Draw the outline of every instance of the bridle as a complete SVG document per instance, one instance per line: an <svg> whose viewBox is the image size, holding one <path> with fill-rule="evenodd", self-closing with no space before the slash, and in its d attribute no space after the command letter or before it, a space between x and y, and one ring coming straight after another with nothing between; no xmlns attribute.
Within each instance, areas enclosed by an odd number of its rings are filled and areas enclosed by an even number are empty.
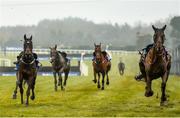
<svg viewBox="0 0 180 118"><path fill-rule="evenodd" d="M60 61L59 59L60 55L59 55L58 51L55 50L54 52L51 51L50 54L50 62L53 63ZM52 55L52 53L54 53L57 55ZM53 58L52 59L52 57L53 57Z"/></svg>
<svg viewBox="0 0 180 118"><path fill-rule="evenodd" d="M27 37L24 43L24 51L23 55L20 60L23 64L30 65L32 65L35 61L35 59L32 52L32 46L33 48L31 39L27 39ZM27 59L31 59L33 60L29 62L25 62L30 60Z"/></svg>
<svg viewBox="0 0 180 118"><path fill-rule="evenodd" d="M29 63L27 63L22 60L20 61L23 63L27 65L32 65L35 61L35 59Z"/></svg>
<svg viewBox="0 0 180 118"><path fill-rule="evenodd" d="M156 53L157 56L162 56L164 53L164 49L163 44L165 39L165 35L163 36L161 40L162 40L161 43L161 45L160 50L157 51L157 47L158 49L157 45L158 47L157 40L156 38L158 37L154 35L153 39L154 41L153 48L159 53Z"/></svg>

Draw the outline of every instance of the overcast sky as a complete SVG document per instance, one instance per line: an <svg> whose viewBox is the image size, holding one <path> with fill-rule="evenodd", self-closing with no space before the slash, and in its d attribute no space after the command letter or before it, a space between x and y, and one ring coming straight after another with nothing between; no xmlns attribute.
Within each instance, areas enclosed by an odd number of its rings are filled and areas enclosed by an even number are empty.
<svg viewBox="0 0 180 118"><path fill-rule="evenodd" d="M62 19L69 16L76 17L85 18L88 20L94 21L96 23L100 23L109 22L122 24L126 22L133 25L139 21L148 24L160 19L162 20L170 16L180 15L180 1L176 0L0 0L0 26L4 26L27 25L36 25L40 20L45 19Z"/></svg>

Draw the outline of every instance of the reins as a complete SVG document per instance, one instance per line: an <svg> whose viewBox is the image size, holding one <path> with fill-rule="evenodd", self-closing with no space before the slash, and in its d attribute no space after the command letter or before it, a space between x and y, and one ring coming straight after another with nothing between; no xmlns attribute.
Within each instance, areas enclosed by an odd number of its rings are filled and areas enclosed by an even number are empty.
<svg viewBox="0 0 180 118"><path fill-rule="evenodd" d="M34 59L29 63L24 62L24 60L22 58L20 61L25 64L28 65L32 65L35 61L35 59Z"/></svg>

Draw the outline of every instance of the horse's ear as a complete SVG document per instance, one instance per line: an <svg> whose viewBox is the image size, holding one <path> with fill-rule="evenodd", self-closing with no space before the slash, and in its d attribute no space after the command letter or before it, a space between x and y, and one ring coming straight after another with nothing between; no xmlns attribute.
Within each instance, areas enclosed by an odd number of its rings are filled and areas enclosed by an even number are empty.
<svg viewBox="0 0 180 118"><path fill-rule="evenodd" d="M94 43L95 48L96 46L96 44Z"/></svg>
<svg viewBox="0 0 180 118"><path fill-rule="evenodd" d="M24 34L24 40L28 39L26 38L26 34Z"/></svg>
<svg viewBox="0 0 180 118"><path fill-rule="evenodd" d="M153 29L156 33L157 29L153 24L152 26Z"/></svg>
<svg viewBox="0 0 180 118"><path fill-rule="evenodd" d="M50 46L49 49L52 49Z"/></svg>
<svg viewBox="0 0 180 118"><path fill-rule="evenodd" d="M32 40L32 36L31 34L30 40Z"/></svg>
<svg viewBox="0 0 180 118"><path fill-rule="evenodd" d="M100 45L101 47L101 43L100 41Z"/></svg>
<svg viewBox="0 0 180 118"><path fill-rule="evenodd" d="M166 29L166 25L164 25L162 29L164 31Z"/></svg>
<svg viewBox="0 0 180 118"><path fill-rule="evenodd" d="M57 49L57 45L55 45L55 49Z"/></svg>

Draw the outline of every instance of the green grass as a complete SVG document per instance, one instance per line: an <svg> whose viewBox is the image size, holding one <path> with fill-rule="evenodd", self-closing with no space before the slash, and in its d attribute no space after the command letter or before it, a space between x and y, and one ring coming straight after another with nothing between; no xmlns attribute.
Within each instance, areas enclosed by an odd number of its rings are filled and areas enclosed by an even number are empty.
<svg viewBox="0 0 180 118"><path fill-rule="evenodd" d="M15 85L16 77L0 77L0 116L138 116L180 116L180 93L179 95L180 87L180 77L176 76L170 76L167 85L166 91L169 96L168 100L168 105L163 107L159 105L161 99L156 97L158 92L158 97L160 97L161 91L160 84L161 86L161 79L153 81L154 96L148 98L144 96L145 88L145 82L138 82L134 80L134 76L138 71L138 56L134 54L130 55L123 55L113 56L112 69L110 73L110 85L105 87L105 91L98 90L96 84L92 83L93 78L92 73L91 61L85 61L89 66L89 76L85 77L79 77L81 76L73 77L69 77L66 90L61 92L60 87L56 93L54 90L54 84L53 77L46 77L38 76L35 89L36 95L35 101L30 100L30 104L28 107L20 104L20 96L18 91L18 98L15 100L12 99L12 95ZM124 76L120 76L117 69L117 64L119 60L119 57L123 57L123 59L126 64L126 70Z"/></svg>

